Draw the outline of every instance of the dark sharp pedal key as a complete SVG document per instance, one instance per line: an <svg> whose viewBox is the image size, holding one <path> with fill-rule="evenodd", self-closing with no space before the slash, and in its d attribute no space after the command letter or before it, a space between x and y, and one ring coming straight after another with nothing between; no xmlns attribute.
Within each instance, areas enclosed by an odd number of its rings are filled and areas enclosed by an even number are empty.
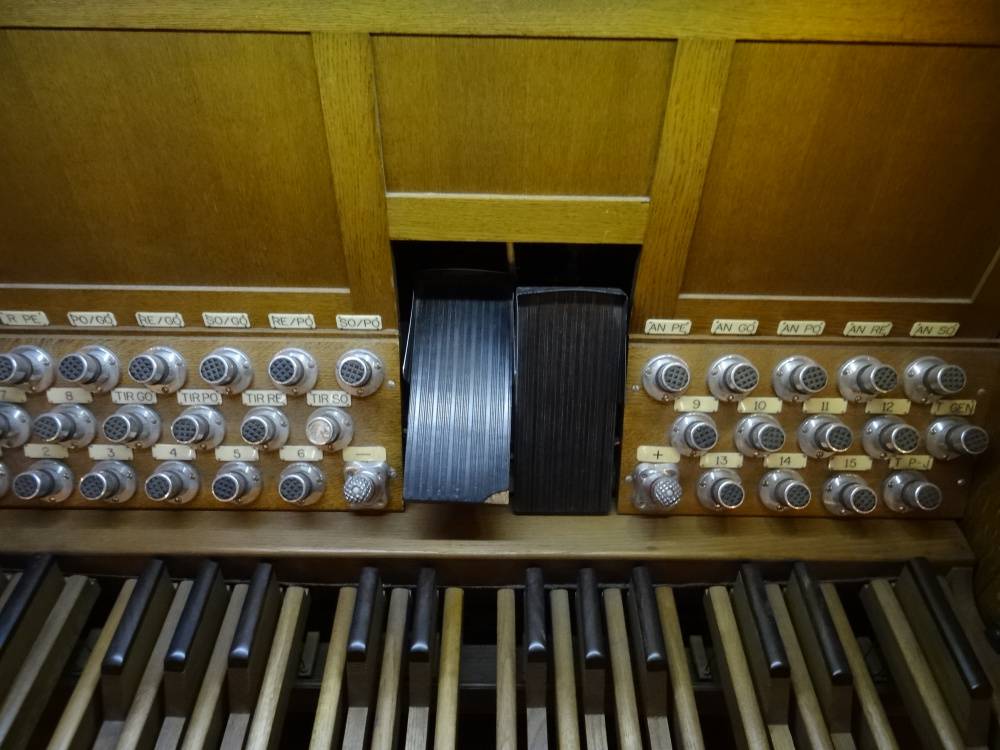
<svg viewBox="0 0 1000 750"><path fill-rule="evenodd" d="M771 677L790 677L790 667L787 654L772 610L768 599L763 577L757 565L746 564L742 566L737 578L737 588L745 596L757 635L760 640L766 667Z"/></svg>
<svg viewBox="0 0 1000 750"><path fill-rule="evenodd" d="M547 642L544 582L541 570L537 568L529 568L526 573L526 579L524 595L524 647L527 660L534 663L547 661Z"/></svg>
<svg viewBox="0 0 1000 750"><path fill-rule="evenodd" d="M228 661L228 678L231 714L248 714L253 713L279 616L282 597L275 574L271 565L263 563L257 566L251 578L229 652Z"/></svg>
<svg viewBox="0 0 1000 750"><path fill-rule="evenodd" d="M64 580L52 554L41 554L33 557L17 582L0 612L0 705L3 700L42 626L64 587Z"/></svg>
<svg viewBox="0 0 1000 750"><path fill-rule="evenodd" d="M386 611L386 598L378 570L373 567L367 567L362 570L358 585L353 614L346 647L345 679L347 688L347 713L345 718L343 747L367 747L370 740L375 709L376 691L379 679Z"/></svg>
<svg viewBox="0 0 1000 750"><path fill-rule="evenodd" d="M381 604L384 606L384 595L378 569L371 567L363 568L359 581L353 617L347 645L347 661L364 661L371 646L378 633L374 631L379 627L377 614Z"/></svg>
<svg viewBox="0 0 1000 750"><path fill-rule="evenodd" d="M601 604L595 571L589 567L579 572L576 596L576 609L578 628L578 639L581 645L583 666L588 669L601 669L605 667L607 655L602 622Z"/></svg>
<svg viewBox="0 0 1000 750"><path fill-rule="evenodd" d="M790 616L829 729L833 733L850 732L853 701L853 674L826 600L818 582L806 564L800 561L794 565L785 593Z"/></svg>
<svg viewBox="0 0 1000 750"><path fill-rule="evenodd" d="M436 636L438 602L436 576L434 569L430 568L422 568L419 574L414 600L411 634L409 652L411 662L428 663L431 659L431 653Z"/></svg>
<svg viewBox="0 0 1000 750"><path fill-rule="evenodd" d="M967 746L987 745L992 691L988 677L964 632L948 597L926 558L909 559L896 584L895 593L919 643L951 714Z"/></svg>
<svg viewBox="0 0 1000 750"><path fill-rule="evenodd" d="M212 561L205 561L198 571L177 627L174 632L167 654L164 659L164 671L169 672L179 672L184 671L195 644L202 622L209 618L220 619L224 606L225 587L218 564Z"/></svg>
<svg viewBox="0 0 1000 750"><path fill-rule="evenodd" d="M655 592L648 569L644 567L635 567L631 572L626 606L629 626L633 668L638 691L638 702L639 714L643 717L652 748L671 747L668 719L669 693L670 688L667 655Z"/></svg>

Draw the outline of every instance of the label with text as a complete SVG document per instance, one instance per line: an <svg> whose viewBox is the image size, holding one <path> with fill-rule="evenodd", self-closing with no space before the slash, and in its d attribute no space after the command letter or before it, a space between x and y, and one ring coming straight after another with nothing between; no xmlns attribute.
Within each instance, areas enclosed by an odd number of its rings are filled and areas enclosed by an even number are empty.
<svg viewBox="0 0 1000 750"><path fill-rule="evenodd" d="M111 399L113 403L121 405L132 404L136 404L149 405L157 403L157 397L155 393L147 388L131 387L121 387L111 390Z"/></svg>
<svg viewBox="0 0 1000 750"><path fill-rule="evenodd" d="M867 471L871 469L873 465L873 461L871 457L867 456L853 455L840 455L829 458L828 469L836 471Z"/></svg>
<svg viewBox="0 0 1000 750"><path fill-rule="evenodd" d="M305 445L289 446L285 445L279 451L279 456L280 460L288 462L304 461L311 462L321 461L323 458L323 451L318 447L311 445Z"/></svg>
<svg viewBox="0 0 1000 750"><path fill-rule="evenodd" d="M956 335L959 328L959 323L955 322L915 322L911 328L909 335L913 337L942 338L950 338Z"/></svg>
<svg viewBox="0 0 1000 750"><path fill-rule="evenodd" d="M714 319L710 329L710 333L718 335L756 335L760 321L751 319Z"/></svg>
<svg viewBox="0 0 1000 750"><path fill-rule="evenodd" d="M954 400L942 399L931 404L931 413L934 415L946 415L969 416L975 413L977 401L973 399L961 400Z"/></svg>
<svg viewBox="0 0 1000 750"><path fill-rule="evenodd" d="M204 326L210 328L221 328L244 329L251 327L249 316L246 312L203 312L202 315Z"/></svg>
<svg viewBox="0 0 1000 750"><path fill-rule="evenodd" d="M287 406L287 397L285 393L275 390L247 390L241 394L243 406Z"/></svg>
<svg viewBox="0 0 1000 750"><path fill-rule="evenodd" d="M819 336L823 334L825 327L825 321L795 320L787 321L781 320L778 324L776 331L777 336Z"/></svg>
<svg viewBox="0 0 1000 750"><path fill-rule="evenodd" d="M0 402L15 403L25 403L27 399L27 395L26 392L18 388L12 387L0 387Z"/></svg>
<svg viewBox="0 0 1000 750"><path fill-rule="evenodd" d="M156 444L152 446L151 451L153 458L158 461L167 461L171 460L188 461L193 461L196 457L196 453L195 449L187 445L171 444Z"/></svg>
<svg viewBox="0 0 1000 750"><path fill-rule="evenodd" d="M865 409L866 413L871 414L888 414L905 415L909 413L912 405L909 399L872 399L866 402Z"/></svg>
<svg viewBox="0 0 1000 750"><path fill-rule="evenodd" d="M61 445L39 444L28 443L23 446L23 450L25 457L35 459L64 459L68 457L69 453L68 448Z"/></svg>
<svg viewBox="0 0 1000 750"><path fill-rule="evenodd" d="M30 327L49 326L49 321L46 315L43 311L4 310L0 312L0 323L9 326L23 326Z"/></svg>
<svg viewBox="0 0 1000 750"><path fill-rule="evenodd" d="M848 404L846 400L842 398L811 398L804 401L802 407L802 411L807 414L844 414L847 410Z"/></svg>
<svg viewBox="0 0 1000 750"><path fill-rule="evenodd" d="M326 406L348 407L352 404L350 394L339 390L314 390L307 393L306 398L307 405L315 407Z"/></svg>
<svg viewBox="0 0 1000 750"><path fill-rule="evenodd" d="M851 321L846 324L843 333L844 336L853 337L885 337L890 334L892 327L892 322Z"/></svg>
<svg viewBox="0 0 1000 750"><path fill-rule="evenodd" d="M893 457L888 460L888 465L891 470L910 470L925 471L930 470L933 466L934 460L932 456L926 455L905 455Z"/></svg>
<svg viewBox="0 0 1000 750"><path fill-rule="evenodd" d="M674 410L677 412L717 412L719 407L719 400L712 396L684 396L674 400Z"/></svg>
<svg viewBox="0 0 1000 750"><path fill-rule="evenodd" d="M759 413L776 414L781 412L783 403L782 399L775 397L746 397L738 403L738 413Z"/></svg>
<svg viewBox="0 0 1000 750"><path fill-rule="evenodd" d="M765 456L763 460L763 464L765 468L774 469L802 469L806 467L807 463L807 455L800 453L773 453Z"/></svg>
<svg viewBox="0 0 1000 750"><path fill-rule="evenodd" d="M259 452L257 447L246 445L222 445L215 448L215 456L216 460L221 462L238 461L257 462L259 458Z"/></svg>
<svg viewBox="0 0 1000 750"><path fill-rule="evenodd" d="M385 448L381 446L350 446L343 449L342 453L344 461L379 462L385 462L387 454Z"/></svg>
<svg viewBox="0 0 1000 750"><path fill-rule="evenodd" d="M178 312L136 312L136 319L139 327L162 328L185 328L183 316Z"/></svg>
<svg viewBox="0 0 1000 750"><path fill-rule="evenodd" d="M701 468L742 468L744 458L743 454L735 452L710 452L701 456L699 462Z"/></svg>
<svg viewBox="0 0 1000 750"><path fill-rule="evenodd" d="M177 401L182 406L205 405L221 405L223 402L222 394L211 389L182 389L177 392Z"/></svg>
<svg viewBox="0 0 1000 750"><path fill-rule="evenodd" d="M344 315L338 314L336 317L336 325L338 329L345 330L352 330L375 331L382 330L382 320L380 315Z"/></svg>
<svg viewBox="0 0 1000 750"><path fill-rule="evenodd" d="M636 457L638 462L645 463L675 463L679 462L680 458L678 451L671 446L662 446L640 445L637 449Z"/></svg>
<svg viewBox="0 0 1000 750"><path fill-rule="evenodd" d="M88 447L88 454L91 459L96 461L103 460L115 460L128 461L133 459L133 452L132 448L122 445L94 444Z"/></svg>
<svg viewBox="0 0 1000 750"><path fill-rule="evenodd" d="M689 335L692 327L692 321L687 319L647 319L644 328L644 333L656 335Z"/></svg>
<svg viewBox="0 0 1000 750"><path fill-rule="evenodd" d="M67 312L67 317L71 326L78 327L103 328L117 327L118 323L114 314L110 312L95 312L78 311L76 312Z"/></svg>
<svg viewBox="0 0 1000 750"><path fill-rule="evenodd" d="M92 403L93 399L92 393L82 388L62 387L54 387L46 390L46 397L49 403L54 404L83 403Z"/></svg>
<svg viewBox="0 0 1000 750"><path fill-rule="evenodd" d="M270 327L274 329L312 329L316 328L315 318L312 314L302 313L270 313L268 316Z"/></svg>

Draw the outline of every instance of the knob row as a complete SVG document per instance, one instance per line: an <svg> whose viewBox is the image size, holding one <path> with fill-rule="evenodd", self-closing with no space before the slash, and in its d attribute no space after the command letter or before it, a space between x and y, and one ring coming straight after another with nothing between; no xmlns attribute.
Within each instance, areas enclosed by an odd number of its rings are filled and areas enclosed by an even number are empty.
<svg viewBox="0 0 1000 750"><path fill-rule="evenodd" d="M69 447L84 447L93 442L97 433L97 420L91 411L77 404L62 404L32 420L27 411L14 404L0 403L0 446L11 448L23 446L32 435L38 441L65 445ZM114 444L125 444L138 448L156 443L161 438L161 420L154 410L143 405L130 404L121 407L101 423L101 432L105 440ZM213 449L222 443L226 432L226 421L221 412L210 406L198 405L186 408L170 425L170 435L177 443ZM289 437L290 423L283 411L273 407L256 407L247 412L240 425L240 435L246 443L268 450L282 447ZM338 451L350 444L354 433L354 422L346 411L337 407L319 407L308 417L305 428L308 442L331 451Z"/></svg>
<svg viewBox="0 0 1000 750"><path fill-rule="evenodd" d="M678 505L683 496L676 466L671 464L640 464L631 477L633 488L633 504L641 510L653 509L668 510ZM932 511L939 507L944 497L940 488L917 471L898 471L890 474L882 484L881 495L888 508L899 513L915 510ZM874 511L878 503L878 494L857 474L843 473L830 478L822 488L822 501L827 510L837 515L865 515ZM759 481L757 489L759 498L766 507L774 511L801 510L811 502L812 491L799 473L791 469L768 471ZM732 510L743 505L746 495L740 475L732 469L718 468L703 472L696 483L696 497L703 506L711 510Z"/></svg>
<svg viewBox="0 0 1000 750"><path fill-rule="evenodd" d="M0 498L10 489L21 500L40 500L57 504L68 498L73 491L74 478L70 469L61 461L41 460L10 480L5 467L0 463ZM138 478L133 467L123 461L99 461L76 483L80 494L87 500L119 504L127 501L137 492ZM389 468L382 463L350 462L345 469L344 498L352 508L382 508L388 500ZM181 504L191 501L199 491L200 477L195 467L183 462L169 461L160 464L143 484L146 496L153 501ZM211 493L221 502L247 506L259 497L263 488L262 476L257 466L244 462L228 462L220 467L211 484ZM278 479L278 496L290 504L304 506L314 504L324 493L326 481L321 469L310 463L293 463L285 467Z"/></svg>
<svg viewBox="0 0 1000 750"><path fill-rule="evenodd" d="M0 355L0 386L22 386L31 392L42 391L52 385L56 371L64 381L97 393L110 391L118 385L121 373L118 357L103 345L88 345L61 358L55 367L49 353L36 346L20 346ZM187 363L182 355L171 347L155 345L130 360L126 370L133 381L161 393L176 392L187 380ZM214 350L200 362L198 374L209 386L226 394L241 393L253 381L254 369L250 357L237 347L223 346ZM275 354L268 364L268 376L275 387L291 395L304 394L315 386L319 369L317 359L305 349L287 346ZM352 349L341 355L336 365L336 377L341 388L355 396L363 397L375 392L381 384L385 370L382 360L373 352L362 349Z"/></svg>
<svg viewBox="0 0 1000 750"><path fill-rule="evenodd" d="M947 460L961 456L975 456L985 452L990 442L986 430L959 417L943 417L934 421L927 430L926 442L928 453L936 459ZM883 415L869 420L863 428L862 445L867 454L875 458L909 454L920 446L921 432L897 416ZM801 452L816 459L847 451L854 443L853 433L840 419L830 415L815 415L805 420L797 430L797 443ZM746 456L756 457L778 451L785 446L787 437L783 427L772 415L754 414L741 418L735 428L734 441L738 450ZM670 444L683 456L699 456L717 446L720 435L714 420L707 414L692 411L676 419L668 433Z"/></svg>
<svg viewBox="0 0 1000 750"><path fill-rule="evenodd" d="M913 361L904 370L903 386L907 397L912 401L924 403L959 393L966 385L966 374L960 366L948 363L938 357L926 356ZM837 386L844 398L854 402L861 402L892 392L899 384L899 375L893 367L867 355L851 358L837 369ZM826 388L830 380L825 369L808 356L796 355L782 360L773 368L771 380L774 392L785 401L798 402L810 397ZM730 354L717 359L708 369L706 383L712 395L724 401L740 399L759 385L760 373L750 360L739 354ZM670 401L684 394L692 382L691 370L684 360L674 354L661 354L649 360L642 371L642 383L648 394L659 401Z"/></svg>

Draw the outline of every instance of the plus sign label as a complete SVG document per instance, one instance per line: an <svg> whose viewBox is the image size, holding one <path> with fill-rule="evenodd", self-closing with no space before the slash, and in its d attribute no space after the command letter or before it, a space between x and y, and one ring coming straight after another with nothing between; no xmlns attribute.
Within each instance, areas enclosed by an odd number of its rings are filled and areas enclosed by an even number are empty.
<svg viewBox="0 0 1000 750"><path fill-rule="evenodd" d="M658 446L642 445L638 447L636 457L638 462L643 463L677 463L680 459L679 453L672 446Z"/></svg>

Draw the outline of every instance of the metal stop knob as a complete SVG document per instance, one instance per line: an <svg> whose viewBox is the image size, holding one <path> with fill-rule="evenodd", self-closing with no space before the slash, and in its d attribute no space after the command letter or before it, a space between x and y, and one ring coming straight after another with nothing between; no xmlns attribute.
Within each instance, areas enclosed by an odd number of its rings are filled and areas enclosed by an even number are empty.
<svg viewBox="0 0 1000 750"><path fill-rule="evenodd" d="M828 510L836 515L842 515L853 514L864 515L876 510L878 498L876 494L858 474L844 473L837 475L826 482L823 488L823 503Z"/></svg>
<svg viewBox="0 0 1000 750"><path fill-rule="evenodd" d="M884 481L882 487L882 496L887 506L893 511L903 513L913 510L931 511L939 508L943 500L943 494L939 486L927 480L922 473L915 471L901 471L891 473Z"/></svg>
<svg viewBox="0 0 1000 750"><path fill-rule="evenodd" d="M697 484L697 496L702 505L710 510L731 509L739 507L745 499L745 492L738 474L730 469L713 469L702 474Z"/></svg>

